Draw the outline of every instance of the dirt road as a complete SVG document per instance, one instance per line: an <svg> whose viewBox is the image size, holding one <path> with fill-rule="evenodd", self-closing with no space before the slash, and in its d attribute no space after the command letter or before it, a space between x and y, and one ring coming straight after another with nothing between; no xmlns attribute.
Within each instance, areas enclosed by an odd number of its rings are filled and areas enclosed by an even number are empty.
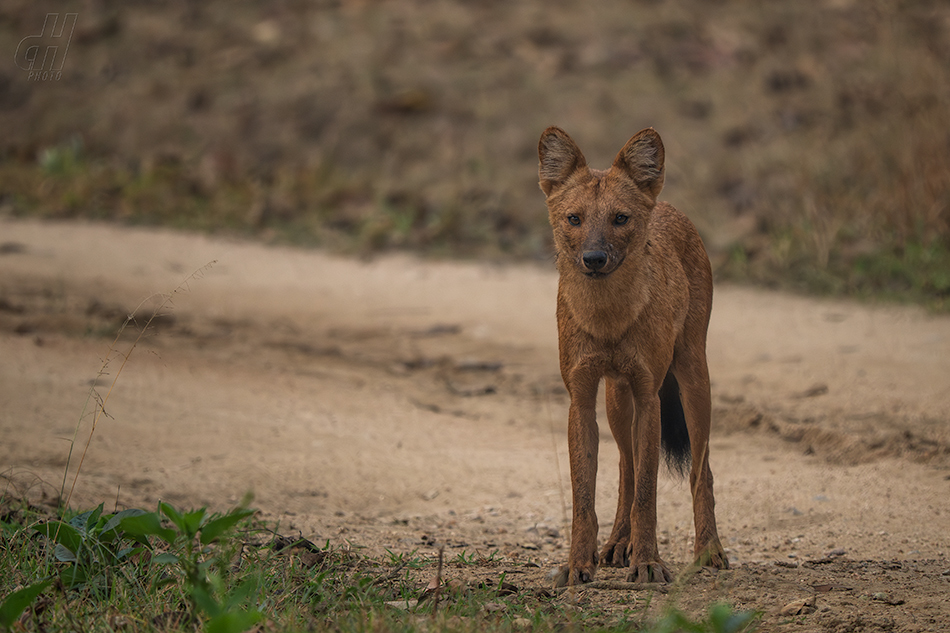
<svg viewBox="0 0 950 633"><path fill-rule="evenodd" d="M499 551L497 562L465 572L497 577L499 560L528 587L545 585L544 573L566 560L570 495L565 433L567 400L557 370L553 267L427 262L398 254L367 262L231 240L101 225L0 220L0 468L3 495L58 496L71 438L77 437L67 481L67 491L92 424L82 410L93 384L109 414L98 421L70 503L153 507L157 500L223 509L251 490L263 515L312 539L429 555L442 543L449 553ZM720 527L734 569L695 577L677 599L688 610L718 599L763 611L766 631L790 621L800 630L939 630L950 624L950 318L903 307L879 307L717 286L709 346L715 413L711 451ZM677 572L687 563L691 528L689 493L685 483L665 475L660 482L660 550ZM598 504L602 534L608 531L616 493L616 453L604 424ZM110 344L125 316L137 308L136 323L142 325L160 301L154 293L174 294L134 349L135 327L129 327L110 353ZM580 590L571 597L582 605L623 603L614 590ZM812 600L797 616L779 613L794 600ZM598 578L620 578L618 570L603 569Z"/></svg>

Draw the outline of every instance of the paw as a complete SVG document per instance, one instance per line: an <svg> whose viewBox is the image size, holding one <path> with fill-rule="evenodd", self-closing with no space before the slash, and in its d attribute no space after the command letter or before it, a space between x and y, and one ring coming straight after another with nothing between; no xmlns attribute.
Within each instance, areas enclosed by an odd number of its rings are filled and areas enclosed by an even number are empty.
<svg viewBox="0 0 950 633"><path fill-rule="evenodd" d="M584 569L571 569L567 564L558 569L553 578L555 588L588 583L592 581L596 567L592 567Z"/></svg>
<svg viewBox="0 0 950 633"><path fill-rule="evenodd" d="M555 577L555 587L560 587L572 585L580 585L592 581L597 567L598 561L596 550L591 550L586 556L575 549L569 559L569 564L561 567Z"/></svg>
<svg viewBox="0 0 950 633"><path fill-rule="evenodd" d="M626 579L630 582L642 584L647 583L668 583L673 581L673 576L669 570L661 560L648 563L641 563L632 565Z"/></svg>
<svg viewBox="0 0 950 633"><path fill-rule="evenodd" d="M561 572L559 574L561 583L555 586L577 585L592 582L599 561L595 543L592 539L585 541L576 541L571 543L571 551L567 566L561 568Z"/></svg>
<svg viewBox="0 0 950 633"><path fill-rule="evenodd" d="M718 538L716 538L711 541L703 548L697 552L695 565L701 567L712 567L718 569L729 569L728 559Z"/></svg>
<svg viewBox="0 0 950 633"><path fill-rule="evenodd" d="M600 558L603 565L613 567L626 567L630 565L629 548L627 539L619 539L615 541L612 538L606 545L602 551Z"/></svg>

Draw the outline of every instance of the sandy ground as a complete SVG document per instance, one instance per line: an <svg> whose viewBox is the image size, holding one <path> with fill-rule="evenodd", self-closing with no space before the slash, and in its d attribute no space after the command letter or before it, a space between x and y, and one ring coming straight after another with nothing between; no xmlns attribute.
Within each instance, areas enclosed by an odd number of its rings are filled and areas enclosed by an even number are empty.
<svg viewBox="0 0 950 633"><path fill-rule="evenodd" d="M568 401L557 371L554 268L422 261L401 255L362 261L218 238L90 224L0 221L0 494L49 500L59 494L71 438L77 438L67 477L67 492L92 426L90 390L106 399L69 504L154 507L157 500L224 509L251 490L264 517L317 542L347 543L371 553L396 552L497 553L494 561L464 572L497 578L501 567L524 588L544 586L546 572L567 560L570 496L565 427ZM871 306L722 286L717 287L708 346L715 408L711 449L720 529L733 569L694 577L674 598L688 610L717 599L762 612L765 631L793 624L796 631L937 631L950 625L950 319L913 308ZM660 551L678 572L688 563L691 534L689 491L684 482L663 474L659 496ZM616 497L616 454L603 424L598 510L605 537ZM580 605L625 608L629 591L583 589L565 597ZM169 292L170 300L133 349L135 335L161 300ZM137 305L136 320L109 351L115 332ZM601 569L598 579L620 579L619 570ZM784 606L806 600L799 614Z"/></svg>

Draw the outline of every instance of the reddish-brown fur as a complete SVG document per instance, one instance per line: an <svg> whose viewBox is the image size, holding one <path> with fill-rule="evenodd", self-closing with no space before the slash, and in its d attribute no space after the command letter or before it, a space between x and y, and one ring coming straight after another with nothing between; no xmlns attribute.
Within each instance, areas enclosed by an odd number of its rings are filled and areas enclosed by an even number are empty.
<svg viewBox="0 0 950 633"><path fill-rule="evenodd" d="M670 204L656 201L664 182L664 146L653 128L642 130L625 145L607 171L590 169L575 142L562 130L553 126L544 131L539 143L540 187L546 195L560 275L557 306L561 374L571 397L568 428L573 498L572 538L566 583L590 582L598 564L629 567L628 579L637 582L671 582L672 576L659 555L656 538L656 495L661 446L660 390L669 371L676 379L689 438L690 482L696 533L695 554L698 563L725 569L728 565L716 528L712 476L708 462L711 404L705 345L712 300L712 277L708 257L694 225ZM598 442L595 403L600 379L606 379L607 420L620 452L620 488L617 512L610 536L598 557L595 500Z"/></svg>

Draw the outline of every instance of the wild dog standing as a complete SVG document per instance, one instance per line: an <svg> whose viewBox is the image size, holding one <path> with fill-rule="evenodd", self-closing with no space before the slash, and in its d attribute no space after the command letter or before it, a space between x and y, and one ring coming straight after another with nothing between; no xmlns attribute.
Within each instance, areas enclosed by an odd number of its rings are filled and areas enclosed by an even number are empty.
<svg viewBox="0 0 950 633"><path fill-rule="evenodd" d="M606 171L590 169L580 149L563 130L553 127L546 129L539 142L540 186L545 194L557 252L557 265L560 275L557 306L561 374L570 395L568 433L573 499L572 535L567 584L591 582L599 560L610 566L629 566L628 580L639 582L670 582L673 577L659 555L656 538L656 494L661 443L670 465L683 471L691 461L690 481L696 534L695 555L699 563L725 569L729 565L717 533L714 509L713 479L708 461L711 405L705 346L712 299L711 265L694 225L671 205L656 200L664 184L664 148L658 133L649 127L629 140ZM601 377L606 379L607 420L620 452L619 502L612 531L598 559L595 500L598 442L595 402Z"/></svg>

